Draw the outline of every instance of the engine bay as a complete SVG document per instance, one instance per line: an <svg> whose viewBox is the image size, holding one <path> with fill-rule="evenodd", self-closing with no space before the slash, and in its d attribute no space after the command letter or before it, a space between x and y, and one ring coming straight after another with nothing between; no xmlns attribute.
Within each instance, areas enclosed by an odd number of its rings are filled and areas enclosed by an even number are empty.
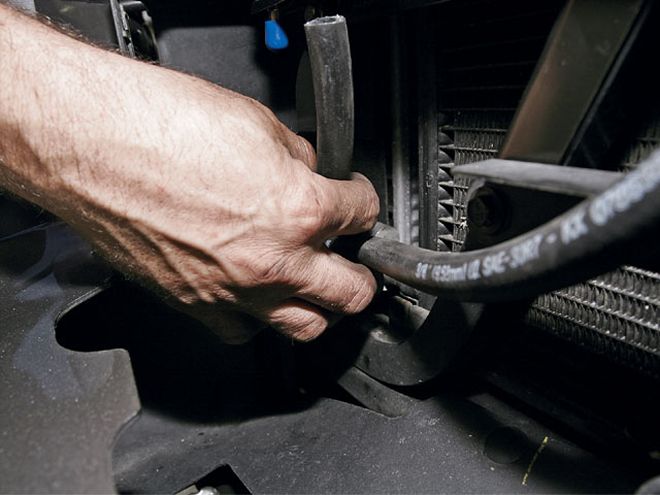
<svg viewBox="0 0 660 495"><path fill-rule="evenodd" d="M660 14L653 1L396 0L316 1L34 0L32 9L106 47L198 76L263 102L290 128L313 143L321 143L317 76L305 23L337 14L345 17L350 48L351 94L351 167L371 179L381 198L380 229L367 239L337 240L332 248L380 273L380 293L364 314L344 319L312 343L295 343L267 329L243 346L225 345L199 323L173 309L110 270L72 230L48 214L0 194L0 313L5 330L0 338L2 417L0 491L74 493L514 493L657 493L660 489L660 291L656 252L657 214L629 191L655 179L652 152L660 143L660 103L651 64L659 32ZM598 246L561 250L542 266L544 251L589 236L579 229L597 229L573 215L628 180L620 224L602 232Z"/></svg>

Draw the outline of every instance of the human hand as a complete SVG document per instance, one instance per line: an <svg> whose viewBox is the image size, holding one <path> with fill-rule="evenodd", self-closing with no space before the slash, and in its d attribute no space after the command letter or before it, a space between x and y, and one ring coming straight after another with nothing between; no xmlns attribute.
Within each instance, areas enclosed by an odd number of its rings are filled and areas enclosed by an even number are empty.
<svg viewBox="0 0 660 495"><path fill-rule="evenodd" d="M248 339L256 327L242 316L247 314L299 341L317 337L338 315L358 313L370 302L377 285L368 268L350 262L325 248L325 239L366 231L376 222L379 201L369 181L358 174L348 181L329 180L314 173L315 157L311 145L291 132L258 102L192 77L125 58L91 47L0 6L4 28L0 37L0 56L6 63L0 105L0 185L54 212L81 232L114 267L162 295L169 304L201 320L230 343Z"/></svg>
<svg viewBox="0 0 660 495"><path fill-rule="evenodd" d="M377 284L367 267L352 263L325 248L324 241L334 236L359 233L373 227L378 213L378 200L370 182L356 174L351 181L333 181L315 174L315 157L311 145L285 128L269 110L252 100L221 91L213 97L219 99L199 114L188 111L186 127L199 118L194 127L200 132L179 134L164 142L177 143L177 156L168 156L173 150L161 148L155 183L142 185L159 190L153 196L138 189L123 201L131 204L129 218L116 219L127 227L100 245L104 253L126 272L134 274L148 286L155 286L164 293L169 303L201 320L228 342L243 342L259 327L241 315L250 315L296 340L308 340L316 337L339 315L361 312L374 296ZM136 260L122 267L124 260Z"/></svg>

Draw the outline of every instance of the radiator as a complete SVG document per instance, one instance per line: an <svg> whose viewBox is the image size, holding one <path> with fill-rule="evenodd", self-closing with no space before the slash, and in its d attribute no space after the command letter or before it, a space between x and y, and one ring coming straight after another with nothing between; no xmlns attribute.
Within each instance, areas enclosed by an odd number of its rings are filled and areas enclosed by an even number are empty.
<svg viewBox="0 0 660 495"><path fill-rule="evenodd" d="M450 3L438 9L440 27L437 31L438 101L439 122L438 139L440 153L438 239L456 252L462 249L466 234L466 184L452 181L449 171L454 166L496 157L502 145L515 111L563 2L480 1ZM527 324L656 377L660 375L660 328L658 324L658 307L660 303L660 274L626 266L590 281L537 297L524 318ZM630 144L620 167L622 171L630 171L660 143L660 109L649 109L648 120L636 123L641 131Z"/></svg>

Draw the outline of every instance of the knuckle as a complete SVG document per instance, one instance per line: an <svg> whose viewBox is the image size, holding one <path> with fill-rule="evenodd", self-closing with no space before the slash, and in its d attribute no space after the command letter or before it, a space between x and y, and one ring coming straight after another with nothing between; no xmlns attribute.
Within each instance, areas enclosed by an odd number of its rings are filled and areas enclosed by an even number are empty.
<svg viewBox="0 0 660 495"><path fill-rule="evenodd" d="M369 275L365 280L355 287L347 303L343 309L346 314L356 314L362 312L369 304L375 295L376 289L376 282L370 272Z"/></svg>
<svg viewBox="0 0 660 495"><path fill-rule="evenodd" d="M326 215L322 193L310 181L299 187L299 193L296 198L291 201L291 217L296 223L297 228L307 237L312 236L323 227Z"/></svg>
<svg viewBox="0 0 660 495"><path fill-rule="evenodd" d="M355 173L353 177L359 187L360 194L359 209L357 210L357 214L365 229L372 228L378 220L378 216L380 212L380 199L372 183L365 175Z"/></svg>
<svg viewBox="0 0 660 495"><path fill-rule="evenodd" d="M372 228L375 224L377 222L380 211L380 202L377 193L371 184L370 185L365 200L365 215L366 223L368 228Z"/></svg>
<svg viewBox="0 0 660 495"><path fill-rule="evenodd" d="M291 261L289 256L279 254L276 256L265 256L255 262L253 269L253 274L252 278L257 286L266 285L285 285L289 283L291 278L290 271Z"/></svg>
<svg viewBox="0 0 660 495"><path fill-rule="evenodd" d="M271 326L281 333L297 341L305 342L315 339L325 331L328 325L327 321L319 315L305 311L293 310L288 310L274 317L270 322Z"/></svg>
<svg viewBox="0 0 660 495"><path fill-rule="evenodd" d="M303 342L311 341L321 335L327 328L327 323L322 317L309 317L299 319L289 326L286 332L289 336L295 340Z"/></svg>
<svg viewBox="0 0 660 495"><path fill-rule="evenodd" d="M316 154L314 149L310 142L305 139L301 137L297 137L296 145L298 148L301 157L304 162L309 165L312 165L316 163Z"/></svg>

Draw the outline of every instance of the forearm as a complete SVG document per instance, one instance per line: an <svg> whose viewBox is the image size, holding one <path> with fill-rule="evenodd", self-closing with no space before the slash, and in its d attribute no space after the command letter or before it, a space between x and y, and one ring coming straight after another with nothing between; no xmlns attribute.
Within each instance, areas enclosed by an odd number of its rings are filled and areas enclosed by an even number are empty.
<svg viewBox="0 0 660 495"><path fill-rule="evenodd" d="M378 215L378 200L368 180L358 177L351 181L330 181L314 173L315 159L311 145L291 132L260 103L191 76L136 61L85 44L0 5L0 186L58 215L85 236L115 267L168 297L171 304L192 314L231 341L247 334L221 318L223 311L245 312L294 337L305 339L318 335L332 319L330 313L355 313L365 307L375 292L375 280L368 270L327 251L324 239L369 230Z"/></svg>
<svg viewBox="0 0 660 495"><path fill-rule="evenodd" d="M203 135L213 127L216 133L233 132L232 128L245 127L246 121L239 123L231 102L242 97L193 77L134 60L85 44L0 4L0 58L3 62L0 82L0 186L56 214L94 242L95 247L123 271L144 280L153 272L179 277L164 261L142 246L137 230L150 231L168 227L164 219L177 217L190 227L205 218L207 204L198 198L205 192L191 185L190 177L205 160L203 154L210 140ZM206 175L211 184L228 184L227 163L218 162ZM184 236L177 224L166 235ZM232 210L218 211L227 219L232 216ZM117 247L117 239L122 239L122 250Z"/></svg>
<svg viewBox="0 0 660 495"><path fill-rule="evenodd" d="M74 188L77 182L84 180L89 168L95 165L87 158L99 155L98 138L107 139L110 146L121 137L116 129L108 128L108 119L113 117L109 97L114 89L107 65L112 63L113 56L78 42L6 7L0 5L0 57L4 63L0 75L0 157L2 161L2 185L15 193L49 208L61 209L62 205L52 196L55 191L63 192ZM118 111L125 114L126 107ZM94 104L93 99L102 99Z"/></svg>
<svg viewBox="0 0 660 495"><path fill-rule="evenodd" d="M186 125L202 127L209 117L204 115L204 105L224 105L223 98L241 98L192 77L139 62L88 45L58 32L5 6L0 5L0 89L0 186L69 220L73 220L69 208L99 203L104 207L129 206L131 195L152 182L148 175L163 173L163 156L153 150L183 139L194 139L197 129L186 129ZM183 107L196 118L183 119L175 113ZM206 89L208 101L200 100L200 87ZM193 91L196 98L184 102Z"/></svg>

